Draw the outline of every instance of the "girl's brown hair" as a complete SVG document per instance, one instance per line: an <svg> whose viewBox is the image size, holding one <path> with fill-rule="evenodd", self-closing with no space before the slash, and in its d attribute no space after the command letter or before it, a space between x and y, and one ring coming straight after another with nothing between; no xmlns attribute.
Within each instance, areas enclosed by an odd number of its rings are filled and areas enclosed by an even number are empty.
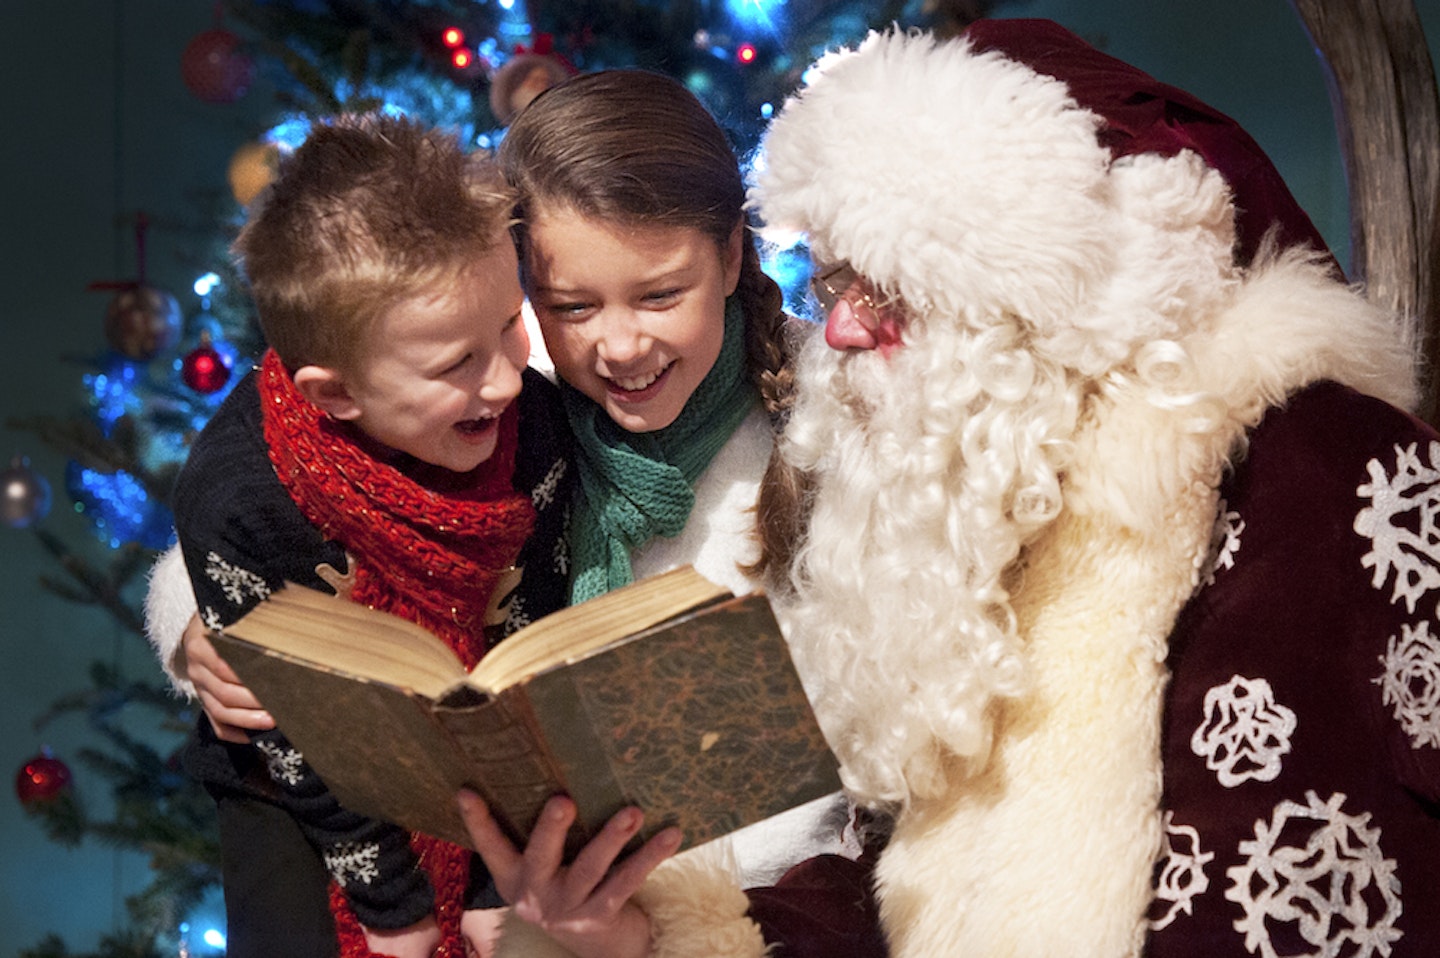
<svg viewBox="0 0 1440 958"><path fill-rule="evenodd" d="M506 176L519 193L517 230L523 246L525 211L547 205L570 210L588 218L643 227L682 227L700 230L723 250L737 224L745 222L745 186L731 142L709 111L686 87L668 76L643 70L610 70L576 76L547 90L522 110L504 136L498 155ZM762 270L755 241L747 227L742 240L742 261L737 293L745 315L747 368L779 433L793 398L792 353L780 289ZM757 509L762 559L747 571L755 575L782 568L796 532L804 492L801 478L782 468L779 457L772 454Z"/></svg>
<svg viewBox="0 0 1440 958"><path fill-rule="evenodd" d="M506 133L498 154L506 176L519 192L519 232L522 239L527 208L547 206L571 210L587 218L643 227L681 227L699 230L723 249L745 213L746 192L734 151L724 131L701 102L679 82L665 75L641 70L609 70L577 76L548 89L522 111ZM747 229L742 242L742 264L737 292L746 318L747 368L776 420L788 406L790 372L781 331L786 321L780 289L761 269L754 240Z"/></svg>

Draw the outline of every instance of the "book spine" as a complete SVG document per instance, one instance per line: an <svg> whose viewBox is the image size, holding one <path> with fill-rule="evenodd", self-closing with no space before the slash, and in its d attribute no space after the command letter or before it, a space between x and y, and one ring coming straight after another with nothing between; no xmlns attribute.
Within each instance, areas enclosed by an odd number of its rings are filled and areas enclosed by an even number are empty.
<svg viewBox="0 0 1440 958"><path fill-rule="evenodd" d="M537 674L524 684L526 707L538 729L563 790L576 802L577 819L567 846L567 856L577 851L580 844L598 832L614 814L635 801L626 791L613 764L614 742L601 737L614 731L613 727L597 724L576 684L576 676L584 671L581 663L572 663L568 666ZM641 838L660 830L647 822Z"/></svg>
<svg viewBox="0 0 1440 958"><path fill-rule="evenodd" d="M468 761L467 784L485 799L493 815L516 844L521 847L551 795L566 791L565 784L545 746L529 703L513 689L480 703L461 707L443 706L435 709L435 717Z"/></svg>

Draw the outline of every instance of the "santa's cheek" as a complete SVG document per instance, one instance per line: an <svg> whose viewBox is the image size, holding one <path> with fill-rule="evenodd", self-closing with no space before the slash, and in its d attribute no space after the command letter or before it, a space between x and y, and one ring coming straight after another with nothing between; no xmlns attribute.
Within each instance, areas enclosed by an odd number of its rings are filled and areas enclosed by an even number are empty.
<svg viewBox="0 0 1440 958"><path fill-rule="evenodd" d="M903 318L888 314L881 317L873 335L878 349L887 360L892 354L903 346L903 331L904 327Z"/></svg>

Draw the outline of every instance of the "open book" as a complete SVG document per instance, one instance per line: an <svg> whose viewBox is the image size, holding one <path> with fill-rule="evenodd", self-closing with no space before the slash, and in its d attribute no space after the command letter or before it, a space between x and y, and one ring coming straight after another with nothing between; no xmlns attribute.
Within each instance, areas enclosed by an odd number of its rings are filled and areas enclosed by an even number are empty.
<svg viewBox="0 0 1440 958"><path fill-rule="evenodd" d="M289 584L212 638L217 648L346 808L469 846L454 798L466 785L482 795L502 827L522 846L548 797L565 792L579 808L571 853L623 806L635 803L646 813L642 839L671 824L681 826L688 847L840 789L836 762L819 729L767 599L760 592L738 598L685 567L640 581L538 620L504 640L468 675L440 638L404 620L319 591Z"/></svg>

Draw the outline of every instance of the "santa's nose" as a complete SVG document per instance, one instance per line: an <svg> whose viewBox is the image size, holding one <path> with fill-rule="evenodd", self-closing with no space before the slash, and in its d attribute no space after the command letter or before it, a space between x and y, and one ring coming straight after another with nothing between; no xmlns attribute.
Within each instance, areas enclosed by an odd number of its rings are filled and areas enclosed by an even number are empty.
<svg viewBox="0 0 1440 958"><path fill-rule="evenodd" d="M829 312L825 330L826 345L838 350L855 349L868 350L876 348L878 342L875 331L879 321L871 309L862 305L858 310L848 297L842 297Z"/></svg>

